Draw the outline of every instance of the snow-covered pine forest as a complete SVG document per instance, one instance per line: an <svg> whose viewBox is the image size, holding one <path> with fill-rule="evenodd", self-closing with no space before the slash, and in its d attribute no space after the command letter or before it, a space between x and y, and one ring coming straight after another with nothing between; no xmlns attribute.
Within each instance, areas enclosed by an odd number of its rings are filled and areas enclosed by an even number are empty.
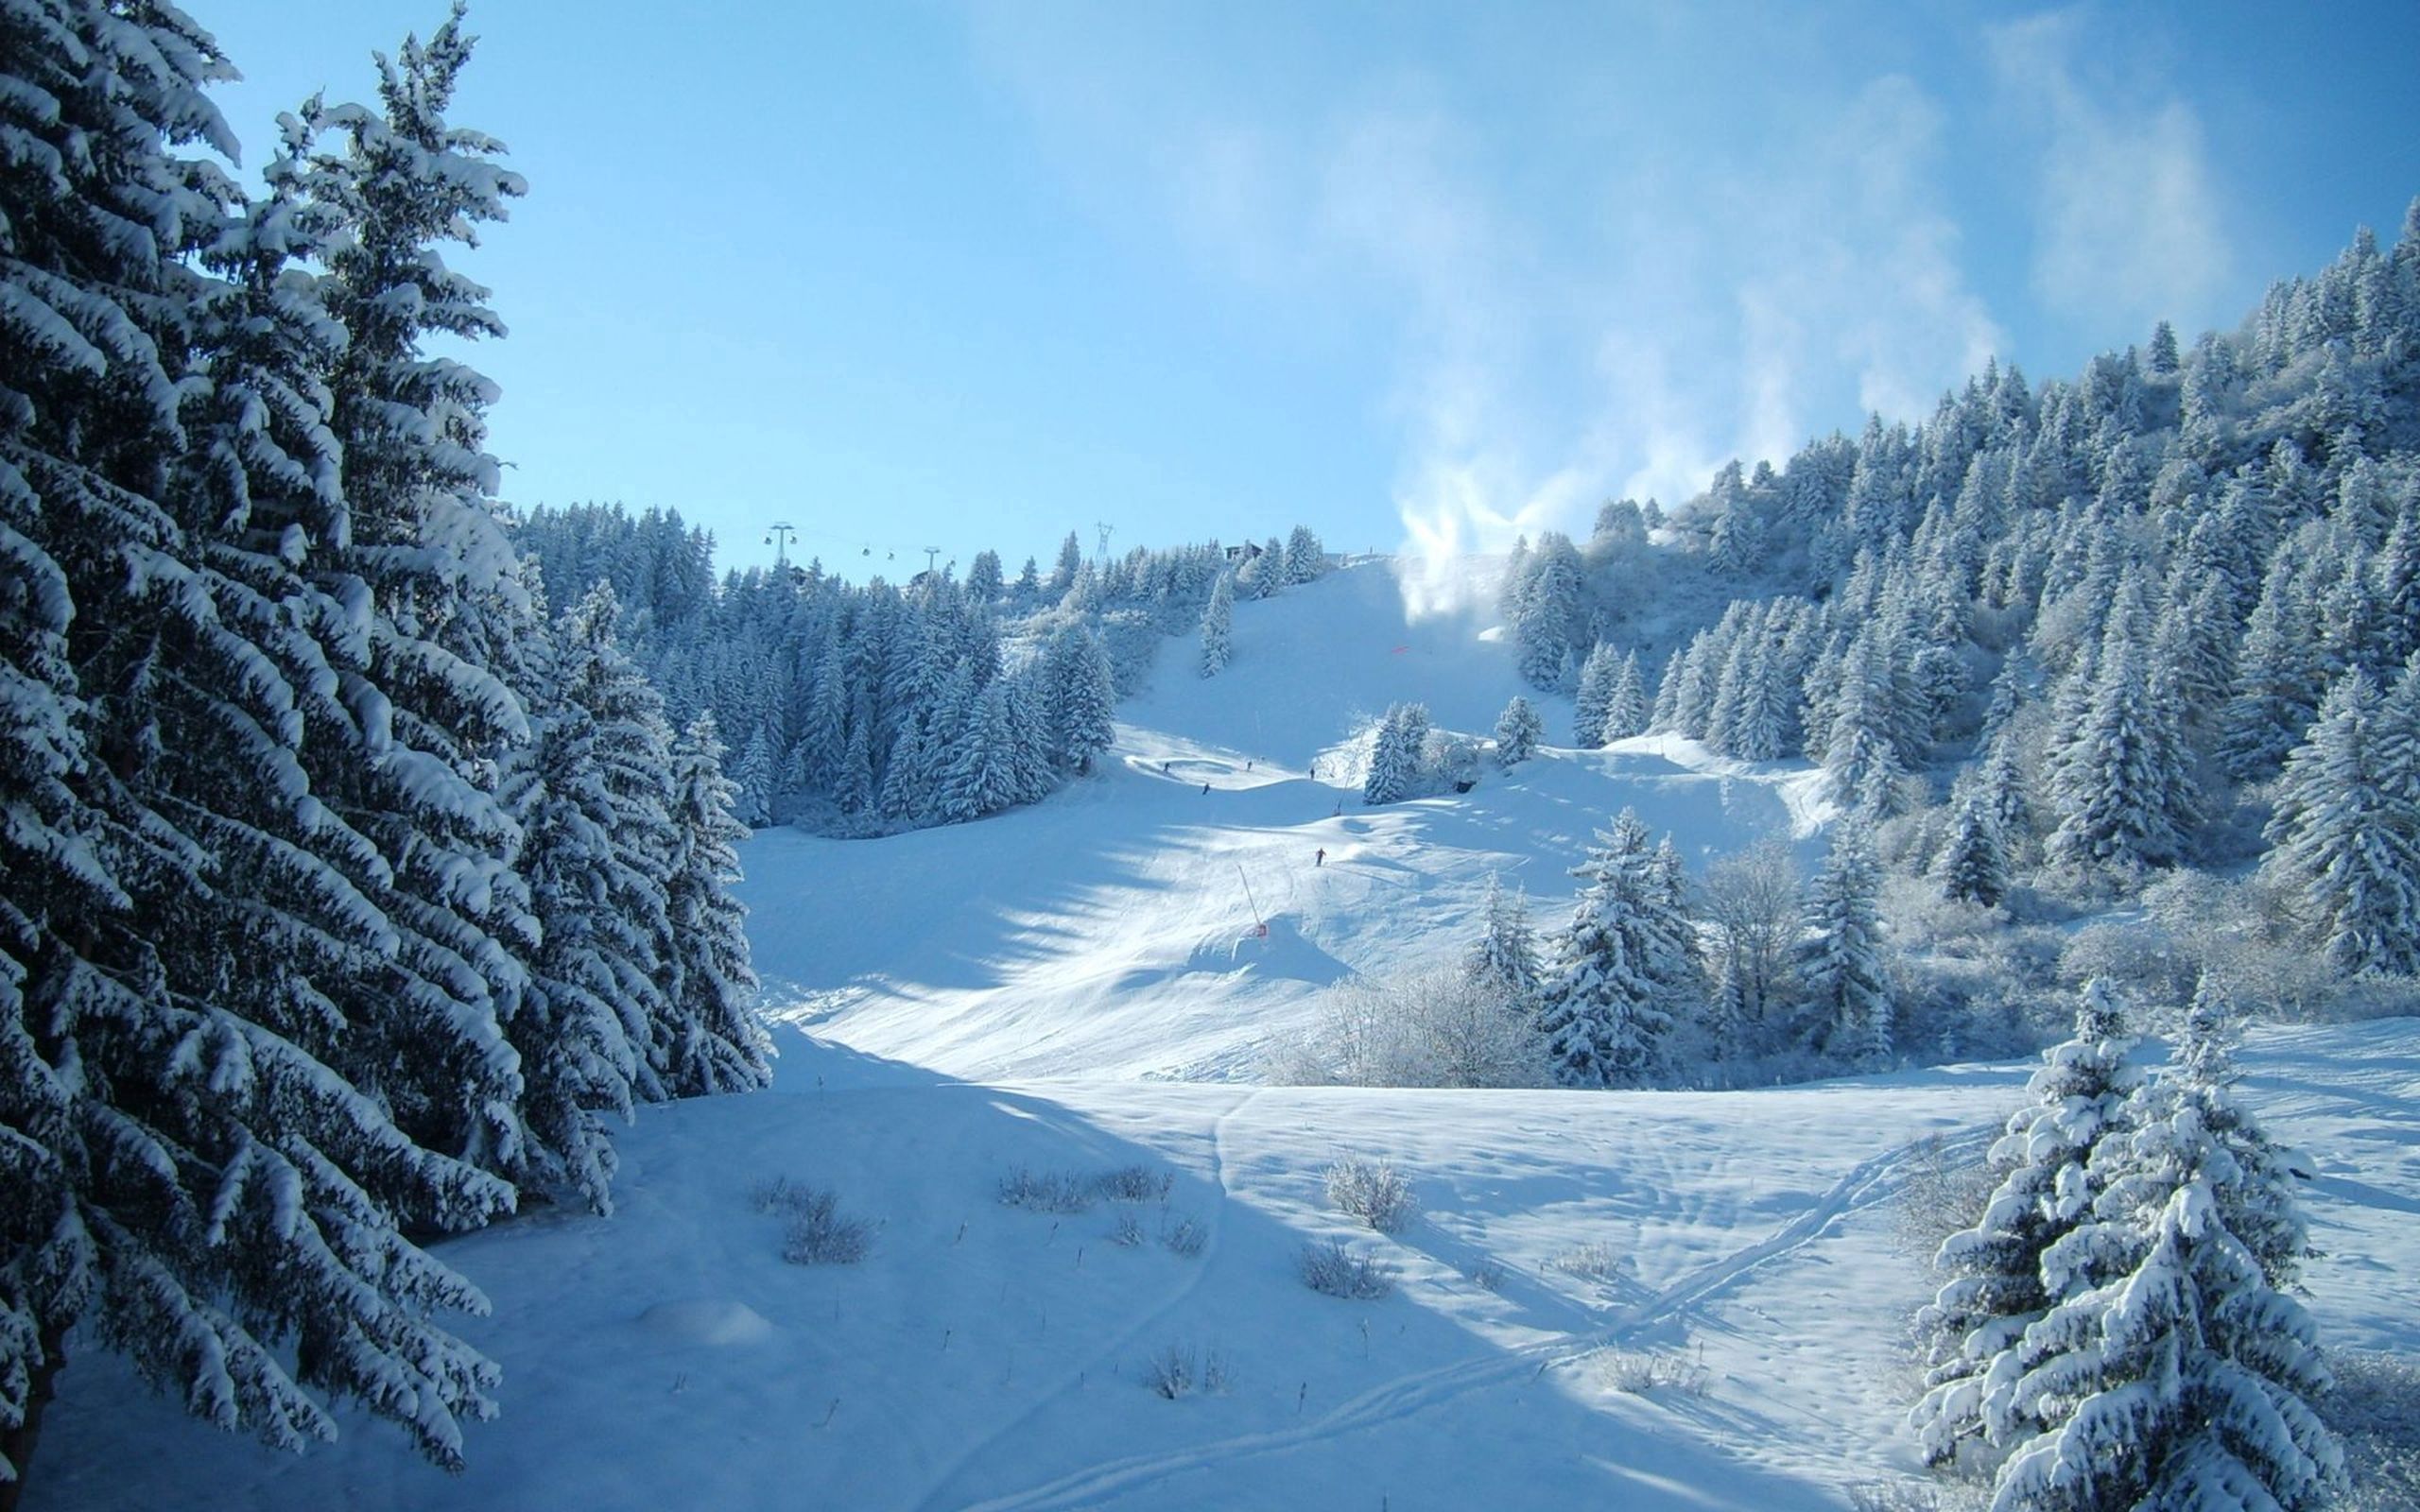
<svg viewBox="0 0 2420 1512"><path fill-rule="evenodd" d="M181 13L77 0L0 5L0 1506L418 1504L758 1504L780 1493L896 1506L1455 1504L1507 1492L1495 1445L1528 1439L1521 1504L2027 1509L2410 1506L2420 1493L2410 1074L2420 979L2420 210L2188 346L2166 324L2065 379L1989 365L1913 427L1873 421L1676 500L1605 503L1585 541L1547 532L1501 559L1444 564L1460 606L1414 616L1385 561L1340 562L1306 525L1256 541L941 564L899 585L804 565L727 572L677 509L510 505L484 428L496 390L463 356L505 324L445 258L529 191L492 139L447 118L473 42L456 16L382 60L367 105L315 98L280 119L256 189L208 92L233 65ZM679 1425L625 1466L592 1467L589 1418Z"/></svg>
<svg viewBox="0 0 2420 1512"><path fill-rule="evenodd" d="M232 68L204 31L171 9L13 0L0 8L0 1448L10 1506L61 1366L82 1349L116 1349L201 1418L288 1450L334 1435L333 1398L394 1419L438 1465L463 1463L463 1424L493 1414L498 1371L449 1321L487 1304L432 1243L549 1200L613 1211L614 1130L638 1103L762 1086L769 1050L732 884L739 827L711 713L674 725L659 692L620 647L612 589L567 583L557 604L515 549L483 439L490 384L431 342L502 334L485 295L443 260L525 191L485 137L445 115L472 46L457 17L387 60L370 105L314 100L280 120L262 194L248 196L219 164L236 146L206 90Z"/></svg>
<svg viewBox="0 0 2420 1512"><path fill-rule="evenodd" d="M1328 560L1318 537L1304 525L1264 542L1132 550L1115 559L1088 559L1070 531L1046 575L1030 556L1011 579L994 550L977 553L961 580L950 562L894 586L878 576L858 585L826 574L821 563L712 575L712 541L671 511L589 506L534 509L515 532L520 548L554 581L613 584L621 605L620 634L680 718L711 709L722 723L742 819L751 824L786 823L834 835L866 835L976 818L1046 796L1111 745L1114 701L1141 688L1163 635L1200 635L1204 677L1223 669L1234 598L1260 599L1321 576Z"/></svg>

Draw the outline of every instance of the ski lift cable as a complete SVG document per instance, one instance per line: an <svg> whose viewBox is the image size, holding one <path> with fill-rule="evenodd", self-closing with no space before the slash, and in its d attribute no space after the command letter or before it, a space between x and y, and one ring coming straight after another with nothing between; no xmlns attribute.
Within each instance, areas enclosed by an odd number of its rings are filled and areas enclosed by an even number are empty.
<svg viewBox="0 0 2420 1512"><path fill-rule="evenodd" d="M860 557L871 558L879 553L885 560L895 560L901 547L895 542L875 541L865 536L819 529L789 527L795 538L829 542L843 546L858 545ZM924 548L908 548L912 552Z"/></svg>

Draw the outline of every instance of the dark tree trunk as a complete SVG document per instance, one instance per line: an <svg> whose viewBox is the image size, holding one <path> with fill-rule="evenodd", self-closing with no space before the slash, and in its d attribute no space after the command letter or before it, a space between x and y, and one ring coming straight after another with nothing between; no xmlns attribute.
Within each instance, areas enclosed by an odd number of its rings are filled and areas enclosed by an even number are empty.
<svg viewBox="0 0 2420 1512"><path fill-rule="evenodd" d="M17 1512L38 1439L44 1410L55 1395L56 1379L64 1364L64 1329L45 1328L41 1336L43 1361L32 1372L24 1422L17 1428L0 1430L0 1453L15 1470L16 1479L0 1482L0 1512Z"/></svg>

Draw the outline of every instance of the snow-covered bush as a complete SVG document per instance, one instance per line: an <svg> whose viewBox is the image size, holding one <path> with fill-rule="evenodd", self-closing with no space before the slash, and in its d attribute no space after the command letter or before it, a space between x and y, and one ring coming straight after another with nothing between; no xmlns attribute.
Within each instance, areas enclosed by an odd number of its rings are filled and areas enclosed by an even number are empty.
<svg viewBox="0 0 2420 1512"><path fill-rule="evenodd" d="M753 1194L758 1211L786 1217L783 1258L792 1264L846 1264L859 1263L870 1252L874 1228L869 1221L841 1213L834 1191L779 1177L760 1185Z"/></svg>
<svg viewBox="0 0 2420 1512"><path fill-rule="evenodd" d="M1039 1211L1066 1214L1086 1211L1093 1206L1097 1191L1094 1183L1065 1172L1037 1172L1021 1164L999 1181L999 1201L1005 1205Z"/></svg>
<svg viewBox="0 0 2420 1512"><path fill-rule="evenodd" d="M2082 984L2098 977L2121 989L2128 999L2155 1011L2172 1005L2181 1006L2190 997L2201 971L2161 925L2146 920L2129 919L2090 924L2077 931L2061 954L2060 974L2063 983Z"/></svg>
<svg viewBox="0 0 2420 1512"><path fill-rule="evenodd" d="M1155 1394L1172 1401L1200 1390L1215 1392L1225 1391L1232 1375L1221 1352L1169 1343L1146 1360L1141 1371L1142 1383Z"/></svg>
<svg viewBox="0 0 2420 1512"><path fill-rule="evenodd" d="M2360 1019L2420 1011L2420 984L2388 978L2349 979L2293 936L2292 901L2266 872L2234 881L2200 871L2180 870L2143 891L2144 910L2166 930L2195 971L2222 980L2240 1000L2265 1004L2279 1017L2298 1019Z"/></svg>
<svg viewBox="0 0 2420 1512"><path fill-rule="evenodd" d="M1552 1084L1541 1040L1530 1017L1513 1010L1495 988L1455 967L1439 964L1381 979L1353 978L1322 993L1316 1025L1307 1037L1274 1045L1263 1071L1275 1084L1383 1087L1533 1087Z"/></svg>
<svg viewBox="0 0 2420 1512"><path fill-rule="evenodd" d="M1307 1242L1297 1255L1297 1269L1305 1283L1317 1293L1347 1299L1366 1300L1381 1298L1392 1292L1396 1274L1394 1267L1372 1255L1355 1253L1340 1241Z"/></svg>
<svg viewBox="0 0 2420 1512"><path fill-rule="evenodd" d="M759 1213L773 1214L789 1212L813 1189L787 1177L776 1177L760 1181L751 1188L749 1194L751 1205Z"/></svg>
<svg viewBox="0 0 2420 1512"><path fill-rule="evenodd" d="M1207 1232L1200 1223L1189 1216L1180 1215L1163 1223L1159 1240L1164 1247L1182 1258L1191 1258L1199 1254L1206 1243Z"/></svg>
<svg viewBox="0 0 2420 1512"><path fill-rule="evenodd" d="M1094 1189L1100 1197L1113 1202L1138 1203L1167 1200L1172 1191L1174 1177L1172 1172L1132 1163L1103 1172L1094 1179Z"/></svg>
<svg viewBox="0 0 2420 1512"><path fill-rule="evenodd" d="M2342 1438L2352 1491L2339 1504L2342 1512L2392 1512L2420 1505L2420 1360L2410 1355L2363 1350L2335 1350L2328 1357L2336 1386L2325 1402L2325 1417Z"/></svg>
<svg viewBox="0 0 2420 1512"><path fill-rule="evenodd" d="M1422 744L1420 771L1428 792L1461 791L1477 782L1487 746L1482 740L1454 731L1431 729Z"/></svg>
<svg viewBox="0 0 2420 1512"><path fill-rule="evenodd" d="M1641 1395L1659 1390L1695 1397L1704 1395L1711 1385L1711 1373L1702 1361L1675 1351L1608 1349L1595 1357L1598 1378L1608 1387L1627 1394Z"/></svg>
<svg viewBox="0 0 2420 1512"><path fill-rule="evenodd" d="M1973 1504L1979 1511L1982 1503L1980 1497L1962 1497L1956 1491L1945 1491L1921 1483L1905 1481L1878 1482L1860 1483L1848 1488L1851 1512L1951 1512Z"/></svg>
<svg viewBox="0 0 2420 1512"><path fill-rule="evenodd" d="M1389 1234L1399 1233L1418 1219L1420 1209L1409 1184L1389 1160L1368 1161L1356 1157L1342 1157L1331 1164L1325 1174L1325 1192L1331 1206L1360 1220L1374 1230Z"/></svg>
<svg viewBox="0 0 2420 1512"><path fill-rule="evenodd" d="M1619 1272L1622 1258L1608 1242L1593 1241L1577 1246L1555 1257L1550 1263L1553 1268L1582 1279L1600 1283L1610 1280Z"/></svg>
<svg viewBox="0 0 2420 1512"><path fill-rule="evenodd" d="M1466 1266L1462 1272L1463 1279L1482 1290L1492 1294L1500 1292L1510 1277L1509 1267L1492 1257L1482 1257Z"/></svg>

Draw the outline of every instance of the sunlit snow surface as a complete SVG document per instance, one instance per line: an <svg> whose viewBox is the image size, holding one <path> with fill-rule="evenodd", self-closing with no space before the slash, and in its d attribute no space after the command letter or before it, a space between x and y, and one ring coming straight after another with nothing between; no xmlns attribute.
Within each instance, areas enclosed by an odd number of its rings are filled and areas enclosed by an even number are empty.
<svg viewBox="0 0 2420 1512"><path fill-rule="evenodd" d="M1507 650L1475 619L1406 625L1381 569L1362 569L1237 611L1234 667L1204 684L1172 641L1151 695L1130 704L1105 772L1036 808L965 827L854 845L770 833L747 847L753 937L783 1021L775 1091L646 1110L622 1139L617 1217L541 1211L443 1247L496 1307L463 1330L505 1367L504 1417L470 1431L471 1470L454 1479L420 1465L396 1433L348 1410L339 1444L288 1459L191 1421L98 1352L73 1360L30 1486L30 1507L477 1509L1208 1507L1837 1509L1851 1485L1907 1473L1905 1320L1928 1286L1896 1238L1890 1202L1921 1139L1969 1140L2014 1105L2027 1067L1998 1064L1738 1093L1379 1092L1166 1081L1250 1074L1259 1040L1304 1020L1325 981L1461 949L1490 867L1525 885L1550 919L1588 832L1627 802L1698 858L1776 830L1807 845L1821 814L1797 768L1737 768L1680 746L1546 756L1461 798L1365 810L1331 766L1361 716L1424 695L1443 726L1483 730L1514 687ZM2392 1022L2259 1032L2244 1054L2253 1102L2314 1158L2312 1301L2331 1343L2420 1349L2420 1025ZM824 1184L879 1228L861 1265L793 1267L749 1192L773 1176ZM1167 1199L1058 1216L1001 1205L999 1180L1017 1168L1084 1175L1132 1163L1174 1173ZM1344 1152L1391 1158L1412 1177L1424 1217L1390 1239L1326 1210L1321 1172ZM1374 1303L1318 1297L1295 1279L1300 1246L1337 1236L1397 1267L1398 1291ZM1626 1394L1606 1383L1606 1349L1682 1350L1706 1369L1704 1393ZM1149 1361L1170 1345L1221 1364L1224 1388L1166 1400L1143 1384ZM1190 1258L1160 1242L1186 1219L1204 1236ZM1544 699L1551 739L1568 737L1568 706Z"/></svg>

